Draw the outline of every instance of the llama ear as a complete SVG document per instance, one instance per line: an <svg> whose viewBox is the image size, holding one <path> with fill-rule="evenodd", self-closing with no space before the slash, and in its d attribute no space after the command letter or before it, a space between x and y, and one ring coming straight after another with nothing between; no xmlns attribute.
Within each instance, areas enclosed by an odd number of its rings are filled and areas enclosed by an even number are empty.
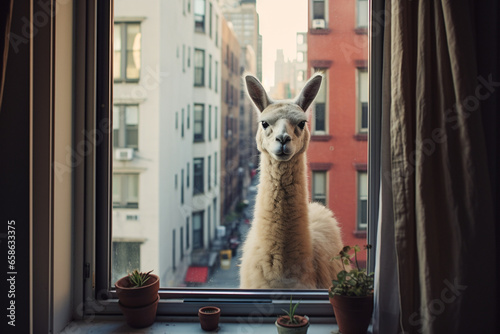
<svg viewBox="0 0 500 334"><path fill-rule="evenodd" d="M252 100L256 107L262 112L268 105L272 104L272 100L270 99L262 85L257 78L251 75L246 75L245 77L246 89L249 96Z"/></svg>
<svg viewBox="0 0 500 334"><path fill-rule="evenodd" d="M314 100L321 86L323 75L319 73L313 76L305 85L298 97L296 98L295 103L300 106L305 113L309 107Z"/></svg>

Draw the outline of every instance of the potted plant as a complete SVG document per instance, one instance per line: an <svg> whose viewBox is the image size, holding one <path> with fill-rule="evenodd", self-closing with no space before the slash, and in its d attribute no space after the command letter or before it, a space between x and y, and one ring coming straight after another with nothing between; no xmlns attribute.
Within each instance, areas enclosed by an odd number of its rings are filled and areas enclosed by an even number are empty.
<svg viewBox="0 0 500 334"><path fill-rule="evenodd" d="M289 311L283 310L287 315L283 315L278 318L275 323L279 334L306 334L309 326L309 320L307 316L300 316L295 314L297 308L300 302L293 304L292 302L292 298L291 296L290 301Z"/></svg>
<svg viewBox="0 0 500 334"><path fill-rule="evenodd" d="M370 322L373 310L373 292L374 280L373 273L367 273L366 269L361 269L358 263L357 254L361 248L357 245L353 247L345 246L334 259L341 259L344 269L337 274L337 279L332 281L332 286L329 290L330 303L332 304L339 329L342 334L351 334L366 333ZM355 267L350 270L349 266L354 264ZM371 248L371 246L366 244L365 249ZM354 263L352 259L354 256Z"/></svg>
<svg viewBox="0 0 500 334"><path fill-rule="evenodd" d="M206 306L199 309L198 314L201 326L202 329L206 331L212 331L216 330L219 326L219 321L221 312L219 308L214 306Z"/></svg>
<svg viewBox="0 0 500 334"><path fill-rule="evenodd" d="M119 300L119 306L123 313L129 326L136 328L141 328L149 326L154 323L158 304L160 298L158 293L159 287L159 276L151 274L152 270L146 273L140 272L136 269L130 274L119 279L115 284L117 296Z"/></svg>

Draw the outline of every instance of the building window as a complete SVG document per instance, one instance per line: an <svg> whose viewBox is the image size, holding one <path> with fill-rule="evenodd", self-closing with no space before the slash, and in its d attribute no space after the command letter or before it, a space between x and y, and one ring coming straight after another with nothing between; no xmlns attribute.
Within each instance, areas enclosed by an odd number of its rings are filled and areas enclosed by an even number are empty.
<svg viewBox="0 0 500 334"><path fill-rule="evenodd" d="M217 166L217 160L218 156L216 151L214 154L214 184L217 185L218 176L217 173L218 164Z"/></svg>
<svg viewBox="0 0 500 334"><path fill-rule="evenodd" d="M194 107L194 140L195 142L199 142L204 141L204 105L202 104L195 104Z"/></svg>
<svg viewBox="0 0 500 334"><path fill-rule="evenodd" d="M211 208L212 207L208 206L207 211L207 230L208 244L209 248L211 245L211 241L212 237L211 232L212 232L211 215Z"/></svg>
<svg viewBox="0 0 500 334"><path fill-rule="evenodd" d="M325 0L312 0L312 10L313 20L319 19L326 20L325 12Z"/></svg>
<svg viewBox="0 0 500 334"><path fill-rule="evenodd" d="M190 217L186 217L186 249L189 249L190 247Z"/></svg>
<svg viewBox="0 0 500 334"><path fill-rule="evenodd" d="M215 46L218 47L219 45L218 41L219 39L219 17L216 13L215 20Z"/></svg>
<svg viewBox="0 0 500 334"><path fill-rule="evenodd" d="M131 272L136 269L140 269L140 250L141 242L113 241L112 246L112 282L115 282L122 277L127 276Z"/></svg>
<svg viewBox="0 0 500 334"><path fill-rule="evenodd" d="M182 227L180 227L180 236L179 241L180 239L180 258L182 259L184 256L184 228Z"/></svg>
<svg viewBox="0 0 500 334"><path fill-rule="evenodd" d="M212 107L213 106L209 105L208 112L208 140L211 141L212 139Z"/></svg>
<svg viewBox="0 0 500 334"><path fill-rule="evenodd" d="M369 8L368 7L368 0L357 0L357 1L356 23L358 28L366 28L368 25Z"/></svg>
<svg viewBox="0 0 500 334"><path fill-rule="evenodd" d="M214 114L215 112L214 118L215 116L214 123L214 138L217 139L218 135L218 109L216 105L214 108Z"/></svg>
<svg viewBox="0 0 500 334"><path fill-rule="evenodd" d="M184 169L182 169L181 172L181 204L184 204Z"/></svg>
<svg viewBox="0 0 500 334"><path fill-rule="evenodd" d="M187 172L186 179L186 187L189 188L190 184L190 165L188 161L186 171Z"/></svg>
<svg viewBox="0 0 500 334"><path fill-rule="evenodd" d="M205 82L204 82L205 60L205 50L195 49L194 60L194 86L204 86Z"/></svg>
<svg viewBox="0 0 500 334"><path fill-rule="evenodd" d="M209 28L209 37L212 38L212 20L213 10L213 6L211 2L209 5L209 16L208 20Z"/></svg>
<svg viewBox="0 0 500 334"><path fill-rule="evenodd" d="M113 70L113 75L115 82L136 82L139 80L141 64L141 40L140 23L136 22L118 22L114 24L114 47Z"/></svg>
<svg viewBox="0 0 500 334"><path fill-rule="evenodd" d="M218 92L218 65L219 65L217 61L215 61L215 77L214 88L215 92Z"/></svg>
<svg viewBox="0 0 500 334"><path fill-rule="evenodd" d="M193 158L194 178L193 191L193 195L200 194L204 193L204 158L195 158L194 160Z"/></svg>
<svg viewBox="0 0 500 334"><path fill-rule="evenodd" d="M183 139L184 135L184 126L185 112L183 107L181 110L181 136Z"/></svg>
<svg viewBox="0 0 500 334"><path fill-rule="evenodd" d="M312 127L313 125L313 134L327 134L327 120L328 112L327 110L328 74L324 69L316 69L316 71L324 71L325 75L319 91L315 100L314 107L314 117Z"/></svg>
<svg viewBox="0 0 500 334"><path fill-rule="evenodd" d="M193 249L198 249L203 248L204 242L203 243L203 238L204 212L202 211L200 212L193 213Z"/></svg>
<svg viewBox="0 0 500 334"><path fill-rule="evenodd" d="M138 149L138 121L139 116L138 105L114 105L113 110L113 146L116 148L131 148Z"/></svg>
<svg viewBox="0 0 500 334"><path fill-rule="evenodd" d="M367 172L358 172L358 187L357 191L358 195L357 212L357 230L366 230L367 226L368 216L367 206L368 202L368 181Z"/></svg>
<svg viewBox="0 0 500 334"><path fill-rule="evenodd" d="M208 171L207 176L208 190L212 189L211 188L211 157L209 154L208 159Z"/></svg>
<svg viewBox="0 0 500 334"><path fill-rule="evenodd" d="M112 194L113 208L124 208L137 209L139 200L138 194L139 188L139 175L136 173L132 173L128 174L124 173L114 173L113 175Z"/></svg>
<svg viewBox="0 0 500 334"><path fill-rule="evenodd" d="M191 47L188 47L187 62L187 67L190 68L191 62Z"/></svg>
<svg viewBox="0 0 500 334"><path fill-rule="evenodd" d="M358 75L357 100L357 106L358 132L368 132L368 96L369 96L368 89L368 71L365 69L358 69L357 73Z"/></svg>
<svg viewBox="0 0 500 334"><path fill-rule="evenodd" d="M312 174L312 201L314 202L318 202L326 206L327 206L326 195L326 178L327 172L325 171L313 171Z"/></svg>
<svg viewBox="0 0 500 334"><path fill-rule="evenodd" d="M172 268L175 272L176 268L176 231L177 230L173 229L172 234Z"/></svg>
<svg viewBox="0 0 500 334"><path fill-rule="evenodd" d="M206 8L206 4L205 0L195 0L194 3L194 11L195 27L195 31L200 32L205 32L205 20Z"/></svg>
<svg viewBox="0 0 500 334"><path fill-rule="evenodd" d="M188 103L187 108L187 129L190 129L190 106Z"/></svg>
<svg viewBox="0 0 500 334"><path fill-rule="evenodd" d="M208 80L208 88L211 89L212 87L212 55L209 55L209 59Z"/></svg>

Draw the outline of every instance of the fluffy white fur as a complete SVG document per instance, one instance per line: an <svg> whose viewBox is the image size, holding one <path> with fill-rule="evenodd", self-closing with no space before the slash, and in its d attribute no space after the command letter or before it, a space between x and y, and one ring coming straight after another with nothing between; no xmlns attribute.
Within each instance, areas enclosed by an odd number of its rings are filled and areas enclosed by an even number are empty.
<svg viewBox="0 0 500 334"><path fill-rule="evenodd" d="M331 211L318 203L308 203L306 152L310 137L309 128L302 123L308 119L305 112L313 101L321 85L322 75L317 73L308 82L295 101L272 101L258 80L250 75L244 76L248 94L259 111L259 129L256 136L257 146L260 152L260 177L253 221L244 244L240 274L240 287L248 289L263 288L321 289L331 287L331 281L342 268L340 261L330 261L340 250L343 246L340 229Z"/></svg>

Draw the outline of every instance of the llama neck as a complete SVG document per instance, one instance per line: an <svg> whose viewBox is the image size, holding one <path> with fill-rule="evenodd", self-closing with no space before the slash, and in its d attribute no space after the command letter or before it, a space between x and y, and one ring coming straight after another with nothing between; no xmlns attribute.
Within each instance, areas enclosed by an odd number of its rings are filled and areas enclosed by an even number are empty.
<svg viewBox="0 0 500 334"><path fill-rule="evenodd" d="M286 251L292 245L301 245L301 252L308 253L311 247L310 242L308 223L308 197L306 173L306 160L305 153L300 154L285 162L276 161L264 153L261 154L260 177L260 181L256 204L256 216L266 218L260 222L267 225L265 229L270 235L279 236L273 241L278 243L277 247ZM282 247L278 247L281 242Z"/></svg>

